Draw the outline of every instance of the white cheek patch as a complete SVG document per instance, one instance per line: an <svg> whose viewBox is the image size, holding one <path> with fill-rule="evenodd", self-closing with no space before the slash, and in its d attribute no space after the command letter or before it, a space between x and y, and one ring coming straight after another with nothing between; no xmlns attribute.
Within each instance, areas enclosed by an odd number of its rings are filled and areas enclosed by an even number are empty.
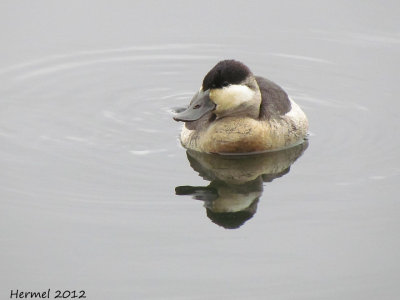
<svg viewBox="0 0 400 300"><path fill-rule="evenodd" d="M230 86L218 89L214 89L210 91L210 97L213 102L217 104L217 110L221 111L231 109L237 107L242 104L248 102L253 99L255 92L247 86L243 85L230 85Z"/></svg>

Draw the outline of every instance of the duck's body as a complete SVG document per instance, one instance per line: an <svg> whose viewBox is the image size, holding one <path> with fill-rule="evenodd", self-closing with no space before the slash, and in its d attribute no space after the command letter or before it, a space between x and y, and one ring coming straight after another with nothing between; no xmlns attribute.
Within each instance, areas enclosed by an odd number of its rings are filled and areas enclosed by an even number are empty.
<svg viewBox="0 0 400 300"><path fill-rule="evenodd" d="M269 151L285 148L301 143L306 136L308 129L308 120L304 113L296 103L289 98L284 90L276 84L264 78L252 75L251 71L240 62L230 60L220 62L208 73L204 79L202 87L192 100L187 110L175 116L175 120L185 122L180 137L182 145L186 148L202 152L219 153L243 153Z"/></svg>

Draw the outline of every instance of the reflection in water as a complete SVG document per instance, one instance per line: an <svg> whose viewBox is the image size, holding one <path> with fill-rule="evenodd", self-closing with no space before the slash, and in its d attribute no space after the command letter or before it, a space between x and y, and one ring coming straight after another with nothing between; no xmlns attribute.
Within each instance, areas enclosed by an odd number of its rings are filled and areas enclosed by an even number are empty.
<svg viewBox="0 0 400 300"><path fill-rule="evenodd" d="M215 223L225 228L232 229L238 228L251 218L256 212L258 201L262 194L264 182L269 182L288 173L292 164L299 158L308 146L308 142L306 140L303 144L284 150L253 155L222 155L201 153L190 150L187 151L187 156L191 166L201 177L212 182L207 186L180 186L176 187L175 191L177 195L192 195L194 199L203 201L207 212L207 216Z"/></svg>

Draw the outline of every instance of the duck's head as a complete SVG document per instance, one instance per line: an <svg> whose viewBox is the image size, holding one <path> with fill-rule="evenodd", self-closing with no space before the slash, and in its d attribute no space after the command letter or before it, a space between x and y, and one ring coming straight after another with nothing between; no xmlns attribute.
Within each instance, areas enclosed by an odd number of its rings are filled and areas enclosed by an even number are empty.
<svg viewBox="0 0 400 300"><path fill-rule="evenodd" d="M230 116L243 116L258 117L261 101L261 94L258 85L254 76L248 67L239 61L231 60L225 60L220 62L211 69L203 79L202 87L194 96L186 110L174 116L175 121L191 122L199 119L206 114L211 111L219 118Z"/></svg>

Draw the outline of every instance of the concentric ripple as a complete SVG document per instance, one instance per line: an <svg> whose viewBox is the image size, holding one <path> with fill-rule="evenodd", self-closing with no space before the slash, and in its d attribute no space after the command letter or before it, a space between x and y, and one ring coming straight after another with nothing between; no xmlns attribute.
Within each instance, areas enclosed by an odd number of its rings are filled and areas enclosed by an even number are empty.
<svg viewBox="0 0 400 300"><path fill-rule="evenodd" d="M300 172L312 176L316 176L326 184L350 184L355 182L397 176L399 172L391 163L398 155L396 149L388 147L382 157L382 147L390 138L387 126L395 126L396 114L377 104L370 89L370 77L355 77L350 68L366 60L362 56L358 62L351 57L316 57L297 53L270 51L254 53L242 45L173 44L169 45L138 46L110 49L100 49L53 55L0 69L1 88L0 117L1 160L6 171L0 187L9 193L19 192L33 195L53 193L71 199L71 191L76 190L80 196L87 199L110 198L128 199L138 195L143 196L147 193L139 188L146 182L182 177L175 169L184 170L188 163L175 155L181 151L177 139L181 125L173 122L171 116L174 111L186 105L199 86L205 73L220 59L234 57L247 63L256 74L263 75L280 84L304 109L310 120L310 147L306 154L311 156ZM338 43L348 50L357 46ZM372 167L365 167L365 161L370 162ZM313 39L321 37L314 33Z"/></svg>
<svg viewBox="0 0 400 300"><path fill-rule="evenodd" d="M34 197L53 194L70 199L73 190L77 191L81 200L108 197L112 198L119 194L127 198L139 192L128 185L141 185L140 180L169 173L169 168L160 168L158 161L174 155L177 149L177 139L179 125L173 122L171 116L171 107L184 105L190 96L193 85L188 76L181 75L189 72L200 64L213 62L216 58L206 53L214 49L214 45L161 45L87 51L56 55L4 68L0 72L1 85L0 118L1 159L5 173L0 188L7 193L25 193ZM180 82L171 87L171 82ZM107 187L113 186L116 191Z"/></svg>

